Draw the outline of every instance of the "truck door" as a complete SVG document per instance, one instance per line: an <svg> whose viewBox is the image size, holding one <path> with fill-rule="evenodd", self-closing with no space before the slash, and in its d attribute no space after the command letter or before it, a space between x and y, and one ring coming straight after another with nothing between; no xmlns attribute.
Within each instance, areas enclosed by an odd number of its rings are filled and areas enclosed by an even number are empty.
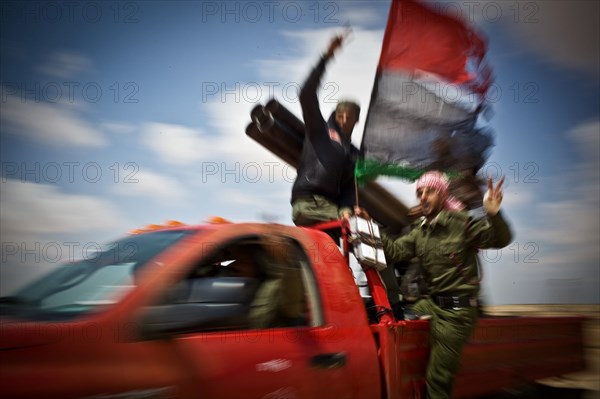
<svg viewBox="0 0 600 399"><path fill-rule="evenodd" d="M231 398L298 398L331 397L342 398L365 397L352 380L353 371L362 356L368 352L361 348L351 348L352 343L346 339L352 332L341 333L324 322L319 291L310 265L297 242L290 238L275 234L258 233L249 235L245 234L228 241L189 269L189 273L168 290L162 301L154 306L159 322L153 324L152 315L146 323L163 329L171 322L171 347L179 363L177 367L188 371L179 392L182 397ZM165 313L169 321L165 325Z"/></svg>

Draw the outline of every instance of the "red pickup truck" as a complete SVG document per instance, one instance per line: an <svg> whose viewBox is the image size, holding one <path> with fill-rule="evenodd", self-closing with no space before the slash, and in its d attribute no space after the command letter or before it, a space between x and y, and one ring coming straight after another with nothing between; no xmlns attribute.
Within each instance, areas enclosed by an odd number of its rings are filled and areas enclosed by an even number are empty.
<svg viewBox="0 0 600 399"><path fill-rule="evenodd" d="M395 320L376 269L365 269L372 298L362 298L349 267L346 239L341 251L327 233L315 229L269 224L218 224L166 227L127 236L86 259L64 266L0 302L0 398L279 398L424 398L424 373L428 357L428 321ZM527 381L574 371L583 368L582 319L577 317L545 318L482 318L464 354L462 367L456 382L454 397L474 397ZM336 221L327 227L339 228L345 238L345 226Z"/></svg>

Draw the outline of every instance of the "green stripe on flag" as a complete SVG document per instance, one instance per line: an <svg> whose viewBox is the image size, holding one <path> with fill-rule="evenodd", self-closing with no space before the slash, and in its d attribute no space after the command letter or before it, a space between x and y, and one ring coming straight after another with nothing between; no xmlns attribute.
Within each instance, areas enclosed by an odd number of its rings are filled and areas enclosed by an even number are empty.
<svg viewBox="0 0 600 399"><path fill-rule="evenodd" d="M357 181L361 186L370 181L375 179L381 175L396 177L409 182L415 182L427 170L406 167L395 164L384 163L371 159L357 159L355 167L355 174ZM460 173L453 171L442 171L450 179L461 177Z"/></svg>
<svg viewBox="0 0 600 399"><path fill-rule="evenodd" d="M405 180L412 182L416 181L426 170L423 170L400 166L401 165L383 163L370 159L358 159L355 168L355 173L357 180L361 185L371 180L374 180L377 176L382 175L398 177Z"/></svg>

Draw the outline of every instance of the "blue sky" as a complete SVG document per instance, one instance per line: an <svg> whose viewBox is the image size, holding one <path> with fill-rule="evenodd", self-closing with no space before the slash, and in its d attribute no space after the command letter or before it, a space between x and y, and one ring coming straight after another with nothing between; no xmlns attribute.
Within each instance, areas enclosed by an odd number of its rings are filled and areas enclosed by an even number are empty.
<svg viewBox="0 0 600 399"><path fill-rule="evenodd" d="M194 224L216 214L234 221L273 221L290 224L289 195L295 172L243 134L252 108L273 95L300 116L296 90L331 37L348 22L354 30L350 41L330 65L321 91L323 113L329 113L338 97L357 97L366 113L390 2L384 1L195 2L191 1L57 2L1 2L0 52L0 156L2 171L0 198L1 240L0 291L3 296L36 275L143 225L174 219ZM489 303L600 303L599 208L599 52L598 1L476 2L444 1L436 6L462 15L487 35L490 61L495 71L496 83L490 95L495 114L490 122L496 133L496 145L484 171L494 176L507 175L504 210L515 232L515 242L503 250L484 252L484 296ZM414 186L390 179L380 181L409 205L415 205ZM361 122L353 135L359 145L363 126Z"/></svg>

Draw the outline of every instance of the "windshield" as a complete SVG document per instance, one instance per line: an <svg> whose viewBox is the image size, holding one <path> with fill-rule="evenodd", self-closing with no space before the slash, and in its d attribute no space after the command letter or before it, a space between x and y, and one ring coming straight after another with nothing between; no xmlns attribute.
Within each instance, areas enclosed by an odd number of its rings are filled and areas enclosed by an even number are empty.
<svg viewBox="0 0 600 399"><path fill-rule="evenodd" d="M35 320L65 320L92 311L99 310L117 302L136 286L136 278L149 260L191 232L189 231L171 230L135 235L110 243L97 253L89 255L86 259L62 266L23 288L12 296L0 298L0 314Z"/></svg>

